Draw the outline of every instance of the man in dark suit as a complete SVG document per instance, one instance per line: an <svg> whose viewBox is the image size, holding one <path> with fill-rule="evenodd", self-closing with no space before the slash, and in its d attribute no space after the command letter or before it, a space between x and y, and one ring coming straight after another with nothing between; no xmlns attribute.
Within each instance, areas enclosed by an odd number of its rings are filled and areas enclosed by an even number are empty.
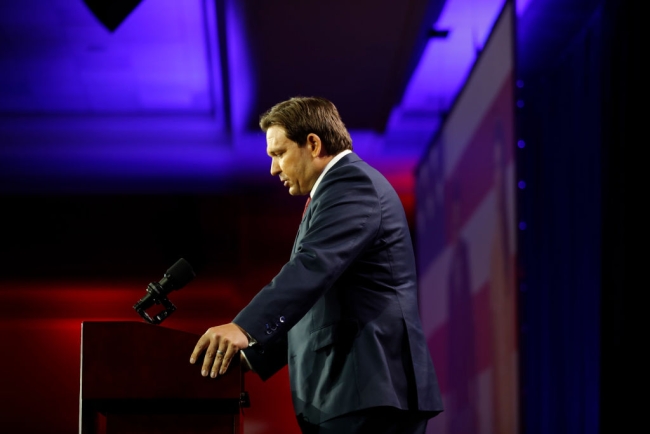
<svg viewBox="0 0 650 434"><path fill-rule="evenodd" d="M279 103L261 117L260 126L266 133L268 154L272 159L271 174L280 178L291 195L309 195L290 260L235 318L232 323L210 328L199 340L191 356L191 364L205 351L201 375L214 377L225 372L232 358L240 351L242 361L265 380L288 363L293 403L303 433L392 433L397 434L424 433L427 421L443 410L436 376L420 323L414 253L406 217L399 197L386 179L352 152L352 141L334 105L326 99L300 97Z"/></svg>

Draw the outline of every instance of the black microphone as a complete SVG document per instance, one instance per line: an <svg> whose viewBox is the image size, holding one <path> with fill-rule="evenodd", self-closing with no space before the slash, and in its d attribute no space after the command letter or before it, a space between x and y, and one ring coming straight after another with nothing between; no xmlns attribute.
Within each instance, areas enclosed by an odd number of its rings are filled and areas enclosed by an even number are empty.
<svg viewBox="0 0 650 434"><path fill-rule="evenodd" d="M167 298L167 294L175 290L179 290L192 280L196 275L191 265L185 259L181 258L167 270L162 279L158 282L149 283L146 295L136 303L133 307L144 320L152 324L159 324L177 309ZM157 314L153 318L145 311L156 304L163 304L164 310Z"/></svg>

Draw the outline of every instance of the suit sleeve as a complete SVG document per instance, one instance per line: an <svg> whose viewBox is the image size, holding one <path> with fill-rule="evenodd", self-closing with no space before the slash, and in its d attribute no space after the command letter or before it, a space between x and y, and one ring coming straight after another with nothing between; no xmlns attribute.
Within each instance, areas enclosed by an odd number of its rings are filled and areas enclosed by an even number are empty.
<svg viewBox="0 0 650 434"><path fill-rule="evenodd" d="M287 364L287 341L285 337L263 349L259 344L243 350L248 361L252 368L264 382Z"/></svg>
<svg viewBox="0 0 650 434"><path fill-rule="evenodd" d="M373 239L379 229L380 215L379 198L371 180L364 172L353 164L331 169L324 178L305 218L304 234L299 235L297 244L290 260L269 284L265 286L233 320L256 339L259 345L257 351L263 351L286 338L288 330L300 320L323 294L330 288L347 268Z"/></svg>

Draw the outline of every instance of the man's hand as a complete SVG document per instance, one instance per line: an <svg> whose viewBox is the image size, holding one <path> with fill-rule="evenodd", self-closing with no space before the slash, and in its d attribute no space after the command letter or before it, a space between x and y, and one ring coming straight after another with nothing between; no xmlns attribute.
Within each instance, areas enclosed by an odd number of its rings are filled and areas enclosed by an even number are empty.
<svg viewBox="0 0 650 434"><path fill-rule="evenodd" d="M194 364L200 355L205 351L205 355L202 368L201 375L205 376L209 375L214 378L225 373L233 357L242 349L246 348L249 342L246 334L240 327L233 323L229 323L211 328L207 330L197 343L190 359L190 363Z"/></svg>

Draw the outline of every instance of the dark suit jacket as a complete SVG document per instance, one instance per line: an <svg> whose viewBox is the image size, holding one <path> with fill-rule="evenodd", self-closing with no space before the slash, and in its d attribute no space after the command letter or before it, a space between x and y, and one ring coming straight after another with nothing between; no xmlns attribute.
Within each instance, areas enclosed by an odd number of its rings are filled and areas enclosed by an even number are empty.
<svg viewBox="0 0 650 434"><path fill-rule="evenodd" d="M265 380L288 363L293 402L296 415L314 424L357 410L378 406L388 406L425 412L432 417L443 409L437 380L421 326L418 309L415 261L408 225L400 199L388 181L378 172L353 153L342 158L325 174L301 222L290 259L277 276L232 320L257 340L258 344L246 349L245 353L255 371Z"/></svg>

